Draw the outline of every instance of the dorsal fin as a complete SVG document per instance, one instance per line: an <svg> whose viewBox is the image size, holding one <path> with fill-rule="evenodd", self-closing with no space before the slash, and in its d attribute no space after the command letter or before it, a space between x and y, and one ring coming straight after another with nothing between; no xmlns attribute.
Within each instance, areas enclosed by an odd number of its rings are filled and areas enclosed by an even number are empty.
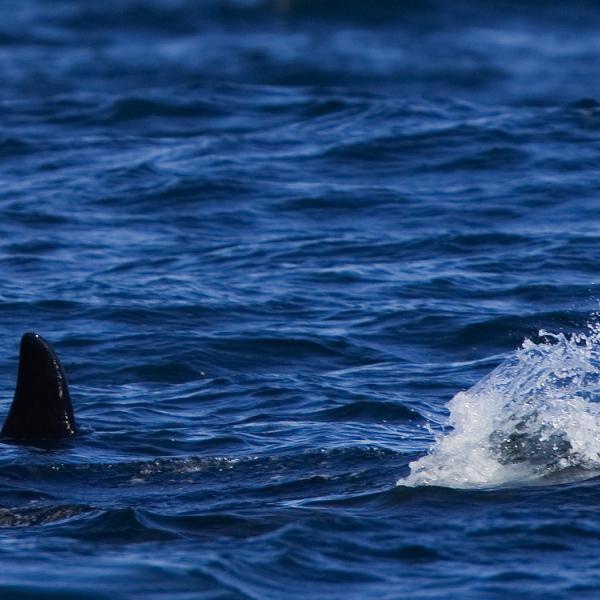
<svg viewBox="0 0 600 600"><path fill-rule="evenodd" d="M21 441L54 440L75 435L76 428L66 376L61 364L51 345L39 335L34 333L25 333L21 339L18 378L13 401L10 410L3 427L0 436Z"/></svg>

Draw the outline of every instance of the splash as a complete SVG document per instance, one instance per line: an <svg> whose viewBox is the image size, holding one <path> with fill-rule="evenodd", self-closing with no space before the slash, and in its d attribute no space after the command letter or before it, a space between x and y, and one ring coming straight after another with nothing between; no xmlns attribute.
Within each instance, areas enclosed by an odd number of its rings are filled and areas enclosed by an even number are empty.
<svg viewBox="0 0 600 600"><path fill-rule="evenodd" d="M541 342L537 343L527 339L514 356L499 366L469 390L460 392L449 402L451 432L438 437L434 446L426 456L410 464L411 473L397 484L413 486L433 485L457 488L481 488L532 483L549 477L578 478L594 476L600 474L600 324L589 325L587 332L568 336L540 331Z"/></svg>

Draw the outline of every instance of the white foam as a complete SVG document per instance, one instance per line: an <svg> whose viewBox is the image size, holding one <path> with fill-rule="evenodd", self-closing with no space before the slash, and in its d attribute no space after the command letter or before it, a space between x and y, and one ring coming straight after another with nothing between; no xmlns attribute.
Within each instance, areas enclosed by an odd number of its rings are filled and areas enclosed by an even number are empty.
<svg viewBox="0 0 600 600"><path fill-rule="evenodd" d="M458 488L482 488L530 483L561 472L573 473L573 478L597 475L600 468L600 325L593 324L586 333L568 336L540 331L543 342L537 343L527 340L514 356L499 366L469 390L458 393L449 403L451 432L437 438L434 446L427 455L410 464L410 474L397 484L410 486L431 485Z"/></svg>

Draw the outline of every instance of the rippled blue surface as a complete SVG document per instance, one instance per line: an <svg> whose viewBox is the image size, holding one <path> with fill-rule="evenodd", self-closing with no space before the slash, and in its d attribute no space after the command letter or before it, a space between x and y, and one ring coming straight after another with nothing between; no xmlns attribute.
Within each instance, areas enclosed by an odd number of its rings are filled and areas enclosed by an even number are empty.
<svg viewBox="0 0 600 600"><path fill-rule="evenodd" d="M6 0L0 8L0 203L0 377L3 418L14 386L19 335L36 330L54 343L69 375L82 437L55 450L2 445L0 457L0 592L3 598L334 599L596 597L600 579L600 485L598 481L478 491L395 486L447 422L448 399L473 384L540 329L579 331L598 307L600 145L599 8L592 3L443 2L107 0Z"/></svg>

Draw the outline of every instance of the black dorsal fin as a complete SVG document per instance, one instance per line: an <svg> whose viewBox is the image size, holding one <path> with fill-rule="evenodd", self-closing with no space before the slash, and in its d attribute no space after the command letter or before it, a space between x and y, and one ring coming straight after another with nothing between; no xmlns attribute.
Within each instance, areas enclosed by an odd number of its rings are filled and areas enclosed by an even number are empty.
<svg viewBox="0 0 600 600"><path fill-rule="evenodd" d="M21 339L18 378L13 401L10 410L3 427L0 436L21 441L54 440L75 435L76 428L66 376L61 364L51 345L39 335L34 333L25 333Z"/></svg>

